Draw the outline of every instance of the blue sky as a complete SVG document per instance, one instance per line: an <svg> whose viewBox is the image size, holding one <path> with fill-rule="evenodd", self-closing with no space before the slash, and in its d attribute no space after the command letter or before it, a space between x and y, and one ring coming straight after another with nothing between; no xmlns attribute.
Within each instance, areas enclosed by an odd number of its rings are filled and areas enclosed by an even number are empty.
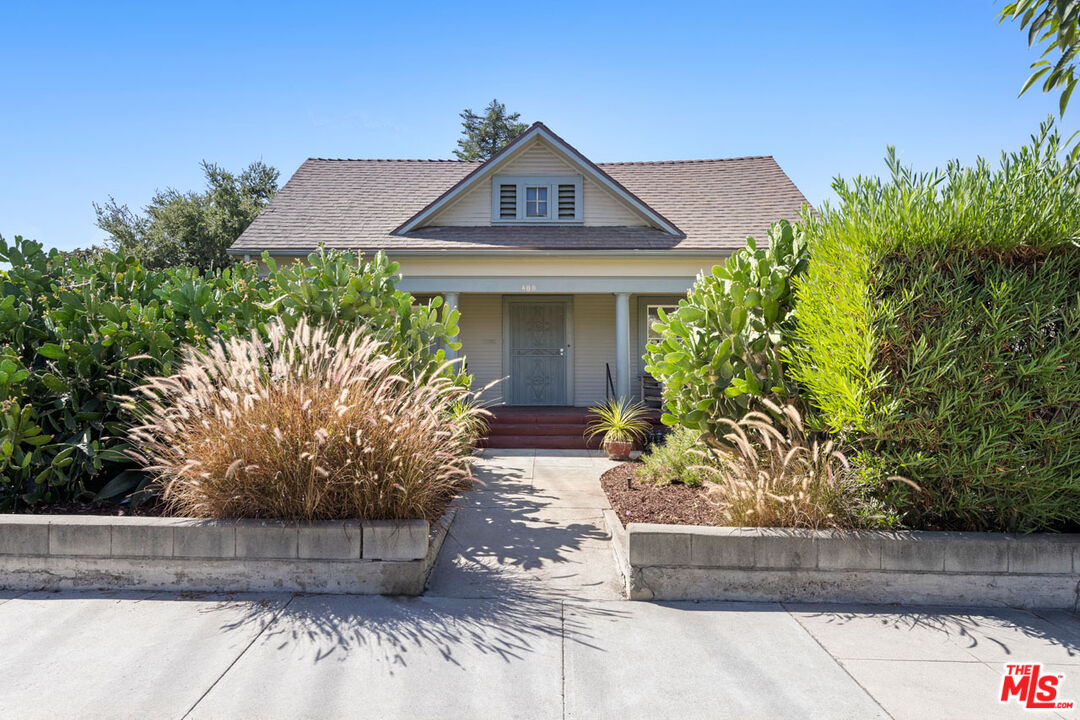
<svg viewBox="0 0 1080 720"><path fill-rule="evenodd" d="M1033 56L1018 29L995 22L1001 2L959 0L944 2L601 3L552 1L523 3L178 3L98 4L10 3L3 12L0 58L0 236L21 234L64 249L100 242L91 204L113 196L137 209L146 203L156 188L201 188L199 161L205 158L235 170L258 158L280 168L283 182L306 157L450 157L460 130L458 112L498 97L527 121L541 120L595 161L682 159L772 154L814 204L829 198L832 177L882 173L885 145L896 144L905 162L928 168L955 157L965 161L1020 146L1055 107L1054 99L1035 92L1016 98ZM1075 107L1063 126L1068 133L1077 128Z"/></svg>

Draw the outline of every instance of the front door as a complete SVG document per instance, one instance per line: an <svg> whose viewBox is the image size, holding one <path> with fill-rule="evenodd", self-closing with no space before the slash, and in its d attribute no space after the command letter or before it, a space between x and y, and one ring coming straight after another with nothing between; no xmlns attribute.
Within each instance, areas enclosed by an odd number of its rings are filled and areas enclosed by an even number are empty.
<svg viewBox="0 0 1080 720"><path fill-rule="evenodd" d="M566 391L567 362L566 343L566 303L558 301L538 301L518 302L508 303L510 339L509 347L510 403L521 405L563 405L567 404Z"/></svg>

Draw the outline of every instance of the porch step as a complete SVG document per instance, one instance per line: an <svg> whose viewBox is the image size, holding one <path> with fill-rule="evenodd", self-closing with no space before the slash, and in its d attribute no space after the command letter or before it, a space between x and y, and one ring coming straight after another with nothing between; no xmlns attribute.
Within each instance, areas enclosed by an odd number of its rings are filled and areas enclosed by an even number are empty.
<svg viewBox="0 0 1080 720"><path fill-rule="evenodd" d="M545 435L568 436L574 435L581 436L587 427L585 423L521 423L516 420L511 423L496 422L491 424L489 435L494 436L518 436Z"/></svg>
<svg viewBox="0 0 1080 720"><path fill-rule="evenodd" d="M490 448L559 449L594 449L599 447L599 439L586 440L581 434L575 435L490 435L481 441L478 446Z"/></svg>
<svg viewBox="0 0 1080 720"><path fill-rule="evenodd" d="M557 407L499 406L491 409L492 415L489 419L489 429L487 437L480 441L479 446L495 448L576 449L599 448L600 437L584 438L590 416L588 408L561 406ZM659 423L660 411L651 409L648 417L655 425Z"/></svg>
<svg viewBox="0 0 1080 720"><path fill-rule="evenodd" d="M588 408L524 408L511 406L493 408L491 421L492 425L501 423L510 424L565 424L586 425L589 419Z"/></svg>

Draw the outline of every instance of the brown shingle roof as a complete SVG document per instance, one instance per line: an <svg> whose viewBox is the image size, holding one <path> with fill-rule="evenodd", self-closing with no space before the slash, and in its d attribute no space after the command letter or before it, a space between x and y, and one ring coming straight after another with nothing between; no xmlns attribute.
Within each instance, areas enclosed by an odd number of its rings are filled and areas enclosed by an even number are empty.
<svg viewBox="0 0 1080 720"><path fill-rule="evenodd" d="M481 164L477 162L429 160L307 160L230 249L234 253L310 251L322 243L331 248L401 250L551 249L556 250L667 249L682 251L728 251L742 247L747 235L763 238L769 225L779 219L795 219L806 199L770 156L712 160L615 163L597 163L598 167L677 226L687 237L680 239L657 229L617 227L427 227L399 236L390 233Z"/></svg>

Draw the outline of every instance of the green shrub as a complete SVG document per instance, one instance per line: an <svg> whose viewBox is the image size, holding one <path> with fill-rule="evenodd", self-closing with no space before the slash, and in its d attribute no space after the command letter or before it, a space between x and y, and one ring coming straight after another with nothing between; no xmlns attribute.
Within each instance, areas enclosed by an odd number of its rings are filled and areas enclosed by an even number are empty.
<svg viewBox="0 0 1080 720"><path fill-rule="evenodd" d="M481 406L475 396L462 394L451 401L446 409L446 421L460 426L462 431L460 435L463 445L462 450L472 451L476 445L487 433L490 426L489 419L492 413Z"/></svg>
<svg viewBox="0 0 1080 720"><path fill-rule="evenodd" d="M710 274L701 273L676 312L664 316L653 327L660 335L659 341L646 347L646 370L663 384L664 424L691 427L705 433L721 433L720 419L741 417L752 397L788 398L790 392L777 351L787 342L793 327L791 281L808 267L802 230L782 220L769 230L769 249L758 249L753 238L747 238L747 247L730 256L723 266L715 266Z"/></svg>
<svg viewBox="0 0 1080 720"><path fill-rule="evenodd" d="M880 496L898 510L909 526L983 530L1038 530L1076 528L1080 520L1080 253L1080 168L1059 159L1059 137L1046 125L1030 146L1004 157L996 172L982 159L970 169L953 162L943 171L918 175L898 164L890 148L891 181L863 178L834 184L841 203L804 220L811 258L807 273L796 282L797 340L786 348L791 372L814 409L815 424L841 434L878 474ZM904 475L920 487L880 479L887 475Z"/></svg>
<svg viewBox="0 0 1080 720"><path fill-rule="evenodd" d="M211 343L208 351L187 350L175 375L150 379L130 405L143 424L134 429L134 443L144 464L161 479L163 500L177 516L218 518L260 518L308 521L335 519L436 519L456 493L468 485L471 421L481 410L458 405L468 391L434 368L418 374L402 371L408 360L382 353L386 349L363 326L345 334L299 319L290 331L280 320L271 323L268 342L258 335Z"/></svg>
<svg viewBox="0 0 1080 720"><path fill-rule="evenodd" d="M643 465L635 471L635 476L638 480L658 485L681 483L695 487L713 477L703 465L709 464L712 458L704 452L705 446L700 442L701 431L679 427L666 434L662 443L653 444L641 457Z"/></svg>
<svg viewBox="0 0 1080 720"><path fill-rule="evenodd" d="M93 499L108 481L129 466L127 428L120 419L118 396L126 394L146 376L172 373L181 345L205 346L209 338L246 336L253 330L265 334L267 322L278 317L289 327L301 317L332 324L364 322L392 353L406 361L402 370L420 375L443 363L443 353L428 350L457 335L457 311L439 313L440 299L424 307L413 307L411 296L394 288L397 266L381 255L362 262L353 253L315 252L304 262L277 267L268 257L269 275L261 278L255 266L247 263L205 274L186 267L149 272L133 259L105 253L83 257L43 251L42 245L17 237L11 246L0 238L0 259L12 267L0 273L0 466L0 508L12 509L34 503ZM139 478L128 475L129 482L109 485L108 495L119 495L135 487Z"/></svg>

